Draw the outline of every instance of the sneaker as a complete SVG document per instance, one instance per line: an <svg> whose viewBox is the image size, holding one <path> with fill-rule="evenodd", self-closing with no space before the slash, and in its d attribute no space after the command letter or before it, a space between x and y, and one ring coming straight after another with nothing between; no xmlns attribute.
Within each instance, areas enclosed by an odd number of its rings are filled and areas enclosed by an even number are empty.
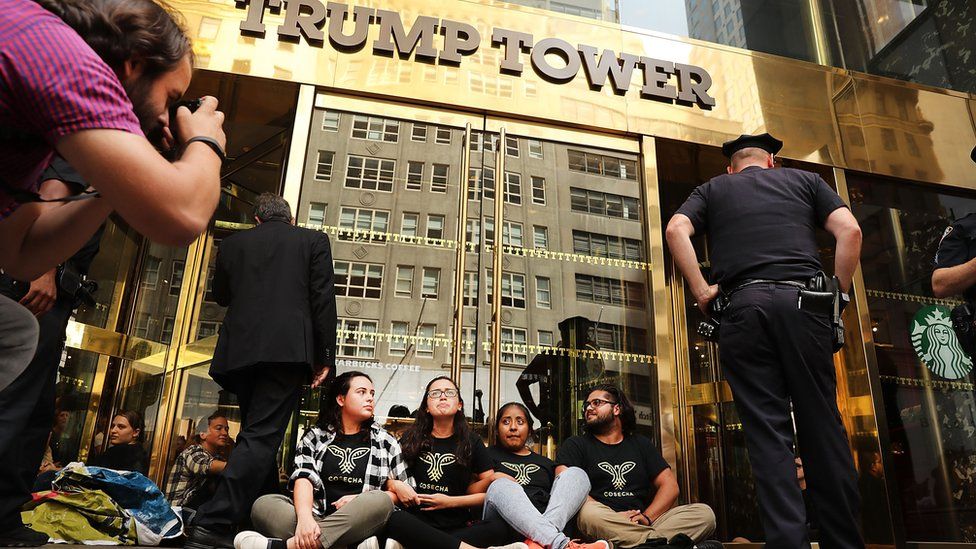
<svg viewBox="0 0 976 549"><path fill-rule="evenodd" d="M367 539L359 543L356 547L356 549L380 549L379 544L378 538L374 536Z"/></svg>
<svg viewBox="0 0 976 549"><path fill-rule="evenodd" d="M394 539L388 538L385 545L385 549L404 549L404 546Z"/></svg>
<svg viewBox="0 0 976 549"><path fill-rule="evenodd" d="M706 540L696 543L693 549L723 549L724 545L720 542L716 540Z"/></svg>
<svg viewBox="0 0 976 549"><path fill-rule="evenodd" d="M528 545L523 542L518 542L509 544L506 545L489 547L488 549L528 549Z"/></svg>
<svg viewBox="0 0 976 549"><path fill-rule="evenodd" d="M284 549L286 546L285 541L279 538L269 538L255 531L242 531L235 536L233 544L234 549Z"/></svg>
<svg viewBox="0 0 976 549"><path fill-rule="evenodd" d="M613 549L613 546L608 541L602 540L598 540L592 543L583 543L579 541L573 540L567 545L566 549Z"/></svg>
<svg viewBox="0 0 976 549"><path fill-rule="evenodd" d="M34 547L46 545L49 539L48 535L34 530L22 525L0 533L0 546L13 547Z"/></svg>

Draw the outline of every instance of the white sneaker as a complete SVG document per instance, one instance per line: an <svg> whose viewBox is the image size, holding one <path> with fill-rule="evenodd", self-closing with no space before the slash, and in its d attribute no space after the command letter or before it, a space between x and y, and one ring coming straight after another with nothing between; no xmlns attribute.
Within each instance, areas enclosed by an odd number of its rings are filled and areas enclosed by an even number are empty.
<svg viewBox="0 0 976 549"><path fill-rule="evenodd" d="M269 549L271 539L255 531L249 531L245 530L237 534L234 539L234 545L235 549Z"/></svg>
<svg viewBox="0 0 976 549"><path fill-rule="evenodd" d="M367 539L363 541L356 546L356 549L380 549L378 540L375 536Z"/></svg>
<svg viewBox="0 0 976 549"><path fill-rule="evenodd" d="M388 538L386 541L385 549L404 549L404 546L394 539Z"/></svg>
<svg viewBox="0 0 976 549"><path fill-rule="evenodd" d="M518 542L500 546L492 546L487 549L528 549L528 545L523 542Z"/></svg>

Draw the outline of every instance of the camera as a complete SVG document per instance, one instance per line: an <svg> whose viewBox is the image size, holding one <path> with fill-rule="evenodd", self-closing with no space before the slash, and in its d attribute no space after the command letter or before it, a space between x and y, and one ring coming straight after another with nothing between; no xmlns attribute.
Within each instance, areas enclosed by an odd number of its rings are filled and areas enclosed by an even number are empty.
<svg viewBox="0 0 976 549"><path fill-rule="evenodd" d="M203 99L198 97L197 99L185 100L178 101L169 107L169 124L174 137L177 132L176 127L177 121L176 114L180 106L187 107L192 114L202 105ZM161 150L162 155L171 162L177 160L180 154L181 148L180 144L175 144L172 148L165 150ZM162 149L162 132L160 128L159 135L148 136L152 142L156 143L157 148Z"/></svg>
<svg viewBox="0 0 976 549"><path fill-rule="evenodd" d="M90 307L95 307L96 302L94 295L98 288L97 282L89 279L76 270L70 263L66 263L58 272L57 285L60 290L65 295L72 298L75 304L83 304Z"/></svg>
<svg viewBox="0 0 976 549"><path fill-rule="evenodd" d="M202 104L203 98L199 98L195 99L178 101L169 107L169 118L171 126L175 124L177 110L182 106L188 108L191 113L195 112Z"/></svg>

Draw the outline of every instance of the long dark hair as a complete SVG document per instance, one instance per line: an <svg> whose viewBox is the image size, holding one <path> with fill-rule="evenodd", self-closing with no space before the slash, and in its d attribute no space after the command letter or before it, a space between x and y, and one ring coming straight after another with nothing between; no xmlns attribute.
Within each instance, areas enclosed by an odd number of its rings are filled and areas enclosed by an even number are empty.
<svg viewBox="0 0 976 549"><path fill-rule="evenodd" d="M611 384L602 384L594 387L588 391L587 396L599 391L608 393L616 402L620 409L620 418L623 434L631 436L634 432L637 424L635 410L632 404L622 390L616 386Z"/></svg>
<svg viewBox="0 0 976 549"><path fill-rule="evenodd" d="M525 405L521 403L512 401L505 404L500 407L496 415L494 427L495 431L496 446L500 448L502 447L500 437L497 436L499 432L499 427L501 424L502 417L507 409L511 407L516 407L520 409L526 418L528 429L528 435L529 439L534 439L535 432L533 419L529 411Z"/></svg>
<svg viewBox="0 0 976 549"><path fill-rule="evenodd" d="M181 23L168 6L152 0L34 0L41 6L56 15L79 34L99 56L114 70L119 74L126 60L137 59L144 63L145 76L151 79L172 69L188 55L193 56L190 41Z"/></svg>
<svg viewBox="0 0 976 549"><path fill-rule="evenodd" d="M456 383L449 376L439 376L432 379L427 385L422 396L422 401L417 411L415 422L405 430L400 440L401 449L406 463L412 467L417 461L421 455L431 450L432 440L433 419L428 408L428 394L433 384L440 380L447 380L457 389ZM455 453L456 462L462 467L466 467L470 462L472 450L470 440L470 429L465 418L463 408L453 417L453 433L457 440L457 447ZM458 402L463 406L463 399L458 389Z"/></svg>
<svg viewBox="0 0 976 549"><path fill-rule="evenodd" d="M356 371L350 371L337 376L329 386L327 393L320 402L320 411L316 423L319 428L338 434L343 434L342 407L338 405L337 397L347 395L350 389L352 379L359 377L364 377L372 383L372 379L367 374ZM369 428L373 421L373 417L361 423L361 429Z"/></svg>
<svg viewBox="0 0 976 549"><path fill-rule="evenodd" d="M132 410L121 410L114 415L113 419L120 416L125 417L131 428L138 431L138 433L134 438L135 441L141 443L143 438L145 425L144 424L143 416L138 411Z"/></svg>

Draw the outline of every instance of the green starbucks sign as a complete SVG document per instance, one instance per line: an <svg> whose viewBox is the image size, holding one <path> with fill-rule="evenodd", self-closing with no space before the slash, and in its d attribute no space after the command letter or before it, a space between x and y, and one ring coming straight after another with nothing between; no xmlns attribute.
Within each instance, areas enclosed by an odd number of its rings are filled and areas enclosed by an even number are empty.
<svg viewBox="0 0 976 549"><path fill-rule="evenodd" d="M946 379L959 379L969 374L973 366L972 360L963 351L952 328L949 308L941 305L932 305L921 308L915 315L911 324L911 338L914 349L921 362L933 373Z"/></svg>

